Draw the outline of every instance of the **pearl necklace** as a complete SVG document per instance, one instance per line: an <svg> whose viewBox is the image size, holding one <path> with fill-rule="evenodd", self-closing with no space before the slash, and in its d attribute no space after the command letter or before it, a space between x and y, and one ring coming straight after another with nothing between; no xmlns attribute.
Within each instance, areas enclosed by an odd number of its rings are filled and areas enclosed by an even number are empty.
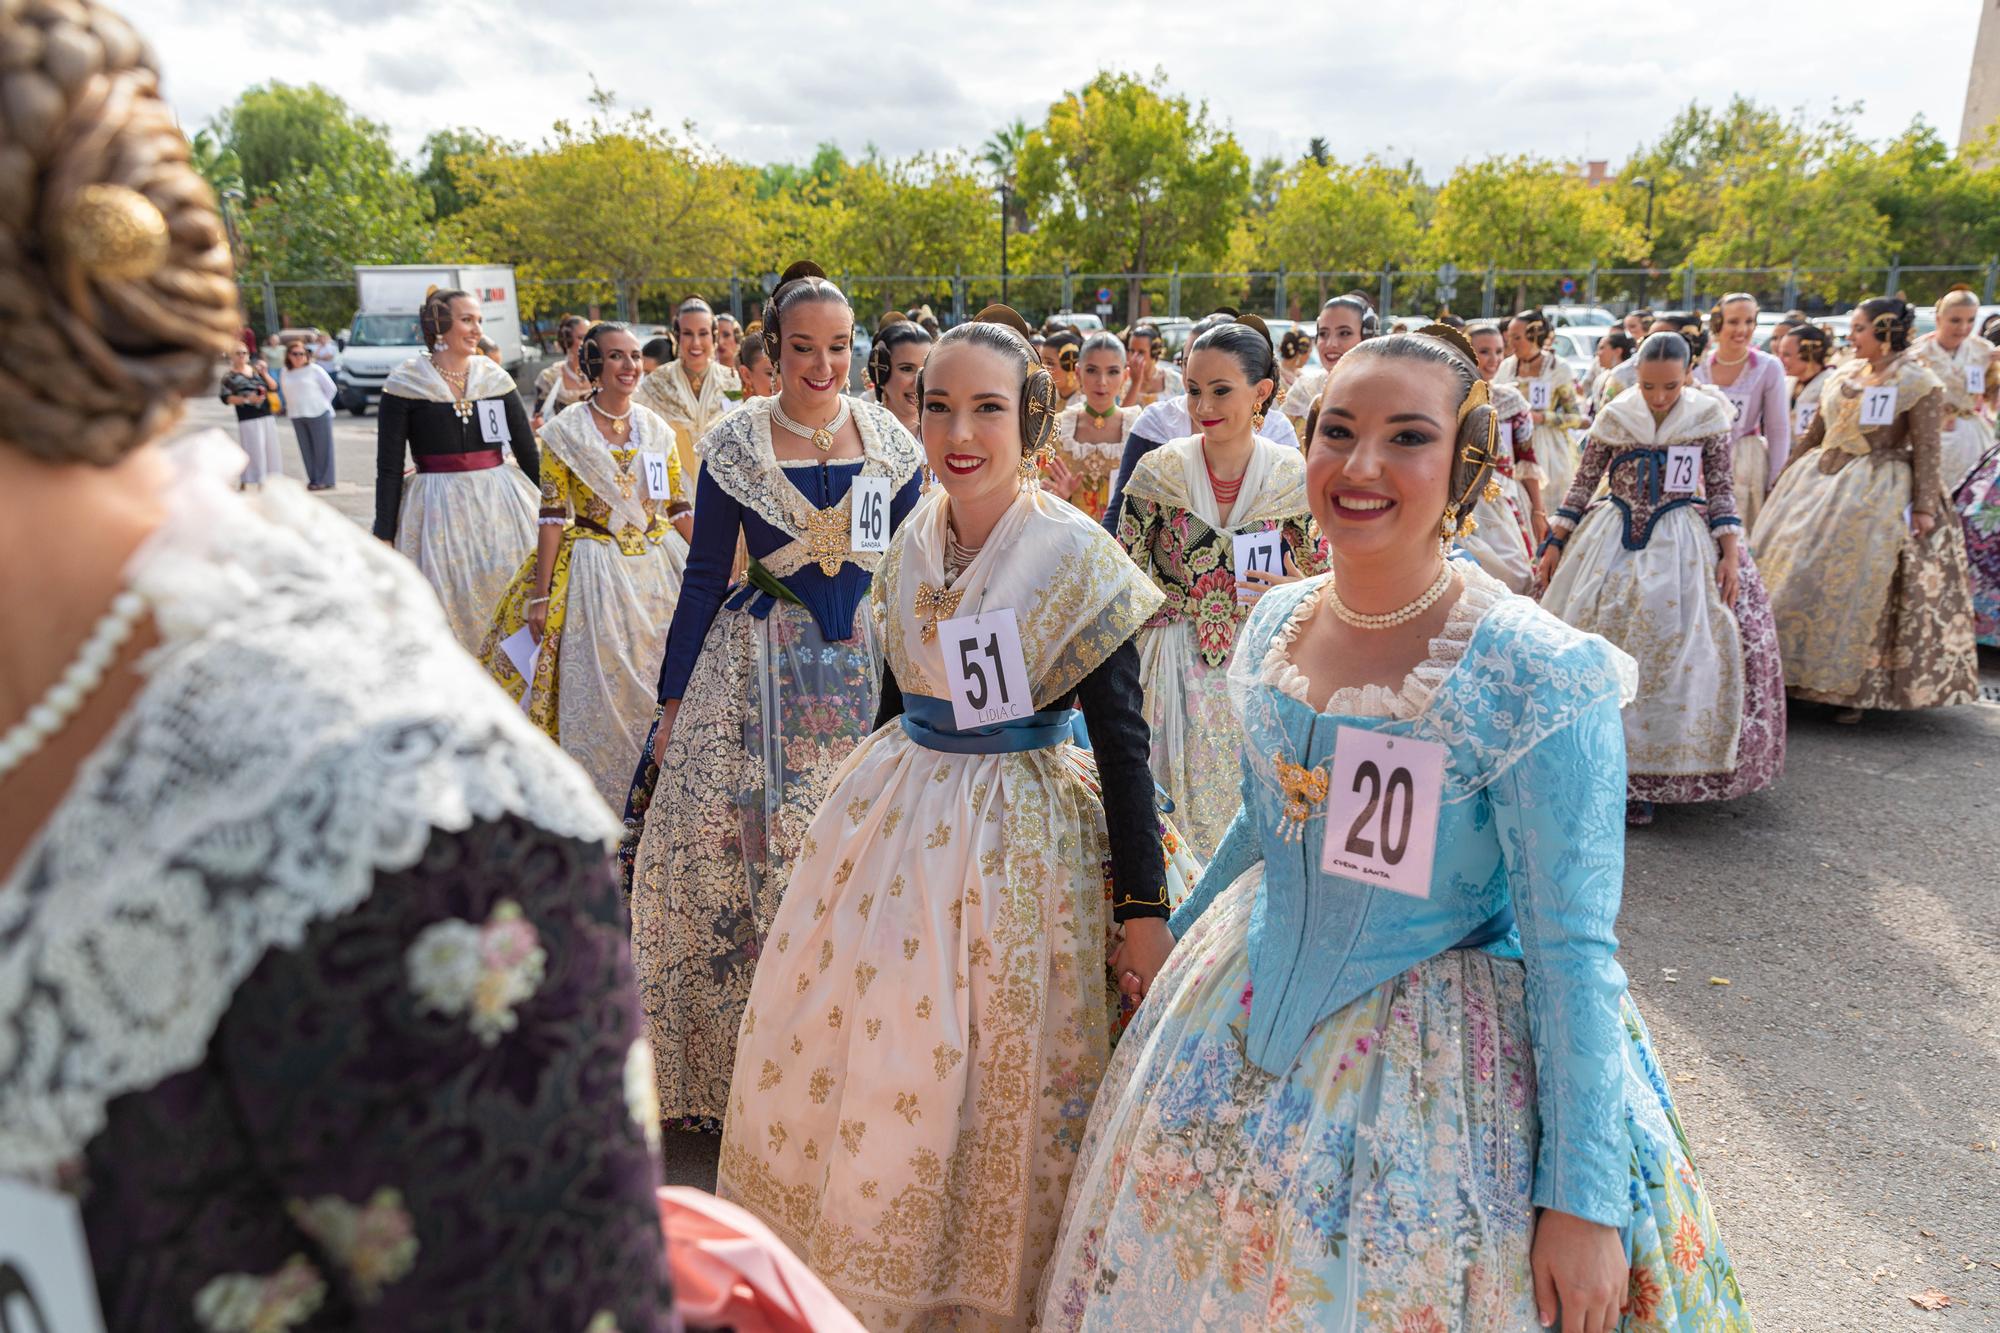
<svg viewBox="0 0 2000 1333"><path fill-rule="evenodd" d="M944 566L947 586L955 582L956 578L964 573L979 554L981 546L966 547L959 542L955 534L947 531L947 548L944 561Z"/></svg>
<svg viewBox="0 0 2000 1333"><path fill-rule="evenodd" d="M1450 585L1452 572L1449 562L1444 561L1436 578L1423 594L1407 605L1388 613L1362 613L1354 611L1343 602L1331 581L1325 586L1335 616L1349 625L1364 629L1386 629L1405 623L1418 617L1436 603Z"/></svg>
<svg viewBox="0 0 2000 1333"><path fill-rule="evenodd" d="M1713 362L1717 365L1729 367L1740 366L1748 360L1752 349L1745 348L1743 355L1733 360L1728 360L1723 357L1719 348L1712 355Z"/></svg>
<svg viewBox="0 0 2000 1333"><path fill-rule="evenodd" d="M138 593L126 588L114 598L109 609L101 616L63 674L17 724L0 737L0 781L11 774L68 724L90 695L103 683L104 676L147 608L144 600Z"/></svg>
<svg viewBox="0 0 2000 1333"><path fill-rule="evenodd" d="M808 439L821 454L830 451L837 434L846 424L850 415L850 402L844 395L838 397L838 406L832 419L824 426L817 428L808 427L795 421L782 409L779 397L774 395L771 400L771 409L774 420L787 431Z"/></svg>
<svg viewBox="0 0 2000 1333"><path fill-rule="evenodd" d="M614 414L606 411L593 398L590 402L591 410L606 422L610 431L622 441L628 432L631 413L630 404L624 413Z"/></svg>

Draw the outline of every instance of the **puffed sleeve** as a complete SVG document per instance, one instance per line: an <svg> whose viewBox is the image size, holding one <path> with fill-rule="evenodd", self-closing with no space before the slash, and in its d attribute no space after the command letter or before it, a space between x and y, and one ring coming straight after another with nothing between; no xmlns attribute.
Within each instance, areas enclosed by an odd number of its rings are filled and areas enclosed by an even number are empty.
<svg viewBox="0 0 2000 1333"><path fill-rule="evenodd" d="M540 516L545 519L571 521L575 518L575 499L568 469L557 455L552 452L542 459L540 482Z"/></svg>
<svg viewBox="0 0 2000 1333"><path fill-rule="evenodd" d="M1262 837L1254 811L1252 777L1249 762L1239 754L1240 779L1240 804L1216 851L1188 896L1170 918L1169 925L1177 940L1184 936L1218 895L1244 873L1263 860Z"/></svg>
<svg viewBox="0 0 2000 1333"><path fill-rule="evenodd" d="M1587 438L1571 487L1551 520L1551 529L1560 528L1561 533L1566 534L1578 524L1610 462L1612 450L1608 444L1594 435Z"/></svg>
<svg viewBox="0 0 2000 1333"><path fill-rule="evenodd" d="M1581 430L1587 423L1581 410L1576 388L1565 367L1552 387L1550 408L1545 414L1544 424L1564 429Z"/></svg>
<svg viewBox="0 0 2000 1333"><path fill-rule="evenodd" d="M1621 1004L1627 980L1616 958L1614 925L1621 897L1624 846L1625 750L1618 700L1609 694L1529 751L1488 787L1522 943L1541 1128L1533 1203L1614 1227L1627 1219L1631 1148L1624 1118Z"/></svg>

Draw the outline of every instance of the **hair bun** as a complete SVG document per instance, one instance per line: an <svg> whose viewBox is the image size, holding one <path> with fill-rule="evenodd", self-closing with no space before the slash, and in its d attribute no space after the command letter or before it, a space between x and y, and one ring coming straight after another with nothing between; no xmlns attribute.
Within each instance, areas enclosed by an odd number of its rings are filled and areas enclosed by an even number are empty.
<svg viewBox="0 0 2000 1333"><path fill-rule="evenodd" d="M826 273L820 266L810 260L800 260L795 262L782 273L779 284L780 287L803 278L826 278Z"/></svg>
<svg viewBox="0 0 2000 1333"><path fill-rule="evenodd" d="M1268 325L1265 320L1254 314L1236 315L1236 322L1252 328L1264 337L1267 343L1274 343Z"/></svg>
<svg viewBox="0 0 2000 1333"><path fill-rule="evenodd" d="M1236 308L1225 306L1217 306L1211 311L1211 315L1225 315L1232 319L1242 319L1241 313Z"/></svg>
<svg viewBox="0 0 2000 1333"><path fill-rule="evenodd" d="M1031 326L1017 311L1007 305L995 303L984 308L974 317L973 322L999 324L1011 328L1025 339L1032 339L1033 333Z"/></svg>
<svg viewBox="0 0 2000 1333"><path fill-rule="evenodd" d="M1416 331L1419 335L1433 338L1446 344L1465 360L1476 366L1479 359L1466 334L1453 326L1440 323L1431 323Z"/></svg>
<svg viewBox="0 0 2000 1333"><path fill-rule="evenodd" d="M895 324L913 322L902 312L892 310L884 313L878 321L875 327L875 332L878 336L885 330Z"/></svg>

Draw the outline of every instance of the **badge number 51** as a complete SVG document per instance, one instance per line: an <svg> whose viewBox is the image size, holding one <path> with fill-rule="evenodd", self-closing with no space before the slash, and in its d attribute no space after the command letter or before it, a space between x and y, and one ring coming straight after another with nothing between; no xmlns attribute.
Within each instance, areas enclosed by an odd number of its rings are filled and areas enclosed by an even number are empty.
<svg viewBox="0 0 2000 1333"><path fill-rule="evenodd" d="M955 724L961 731L1025 717L1034 711L1015 613L1010 607L944 621L939 626L939 641L944 650L947 690L952 704Z"/></svg>
<svg viewBox="0 0 2000 1333"><path fill-rule="evenodd" d="M1440 744L1342 725L1337 732L1329 790L1322 868L1330 873L1419 898L1429 898L1447 749Z"/></svg>

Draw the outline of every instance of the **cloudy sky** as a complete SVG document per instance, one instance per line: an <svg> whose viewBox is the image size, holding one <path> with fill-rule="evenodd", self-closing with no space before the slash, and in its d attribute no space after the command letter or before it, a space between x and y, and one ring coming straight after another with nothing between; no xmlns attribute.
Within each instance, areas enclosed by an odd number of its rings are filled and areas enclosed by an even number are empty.
<svg viewBox="0 0 2000 1333"><path fill-rule="evenodd" d="M1413 157L1436 179L1464 158L1521 151L1562 158L1623 158L1691 99L1717 105L1739 92L1771 105L1825 112L1835 101L1863 103L1862 132L1886 138L1919 113L1955 141L1982 0L1822 0L1796 5L1684 0L1654 5L1571 0L1501 4L1232 0L1219 6L1178 0L1020 0L972 5L936 0L819 0L811 5L730 0L550 3L545 0L152 0L125 8L159 50L168 94L191 133L246 86L268 80L323 83L390 128L407 155L434 129L470 124L518 141L538 142L555 118L583 114L593 78L628 106L647 106L668 123L693 120L702 138L740 160L804 160L828 138L854 155L871 143L890 155L977 146L995 127L1017 116L1037 123L1051 102L1105 66L1143 73L1164 68L1175 88L1210 105L1253 155L1297 156L1311 135L1324 135L1339 156Z"/></svg>

